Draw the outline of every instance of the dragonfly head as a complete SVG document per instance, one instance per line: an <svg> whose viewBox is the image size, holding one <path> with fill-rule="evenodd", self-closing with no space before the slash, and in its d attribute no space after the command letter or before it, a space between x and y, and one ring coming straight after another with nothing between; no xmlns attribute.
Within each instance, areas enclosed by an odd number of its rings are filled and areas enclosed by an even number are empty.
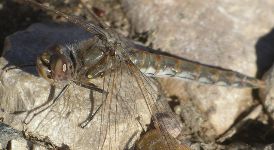
<svg viewBox="0 0 274 150"><path fill-rule="evenodd" d="M55 45L50 47L45 51L37 58L37 62L36 64L39 75L44 78L51 83L53 83L63 81L67 81L71 79L73 75L73 69L74 71L73 63L71 59L69 54L67 54L68 52L66 49L66 47L59 45Z"/></svg>

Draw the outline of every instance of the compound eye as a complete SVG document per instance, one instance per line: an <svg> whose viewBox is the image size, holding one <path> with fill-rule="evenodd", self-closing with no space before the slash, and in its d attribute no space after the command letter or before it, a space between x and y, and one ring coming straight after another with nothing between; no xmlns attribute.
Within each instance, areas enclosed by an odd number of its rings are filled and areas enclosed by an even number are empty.
<svg viewBox="0 0 274 150"><path fill-rule="evenodd" d="M67 67L66 63L61 60L63 59L57 59L54 65L53 70L54 68L54 73L60 75L64 75L62 74L66 73L67 69Z"/></svg>
<svg viewBox="0 0 274 150"><path fill-rule="evenodd" d="M51 64L52 76L54 80L68 80L70 76L70 70L68 60L67 62L65 56L61 55L59 55L57 56L52 58L51 60Z"/></svg>

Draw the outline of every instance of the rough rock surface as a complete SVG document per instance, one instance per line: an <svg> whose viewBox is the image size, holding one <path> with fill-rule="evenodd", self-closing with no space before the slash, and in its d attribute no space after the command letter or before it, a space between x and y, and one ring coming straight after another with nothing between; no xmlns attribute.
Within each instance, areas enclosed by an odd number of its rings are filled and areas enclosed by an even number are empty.
<svg viewBox="0 0 274 150"><path fill-rule="evenodd" d="M9 141L14 139L21 140L23 139L23 136L21 132L17 130L14 129L8 125L3 123L0 123L0 145L4 147Z"/></svg>
<svg viewBox="0 0 274 150"><path fill-rule="evenodd" d="M169 0L157 1L136 0L134 1L121 1L121 5L113 5L114 7L106 7L109 13L119 11L121 6L128 18L131 25L132 30L139 33L154 31L148 36L147 43L153 45L153 48L172 53L185 58L207 64L221 67L237 71L254 77L257 72L258 77L272 65L274 59L273 48L273 42L274 38L272 28L274 23L274 19L273 1L269 0L262 1L258 0L248 1L225 0L221 1L213 0L198 1L186 0ZM178 97L182 106L181 114L187 127L192 128L189 134L196 132L211 140L223 134L232 124L238 116L250 108L254 103L254 98L251 93L251 89L237 89L204 85L197 83L171 79L161 80L162 85L169 95ZM5 26L2 31L16 31L38 20L47 20L49 19L40 13L25 13L25 8L22 5L14 7L14 11L0 7L0 13L1 17L9 20L8 24L0 19L0 26ZM18 84L23 87L18 91L27 96L47 98L48 92L41 95L39 90L35 92L31 88L33 85L41 87L46 91L49 89L48 85L43 79L39 78L34 74L28 74L35 72L30 68L26 68L23 72L19 70L12 70L6 74L11 80L13 77L25 79L20 83L7 81L7 83L15 87ZM56 5L56 8L77 15L83 11L75 8L75 0L68 0L65 6ZM7 103L16 107L10 109L24 109L20 107L29 106L19 97L17 98L22 102L18 104ZM13 20L14 16L26 18L21 25L20 20ZM255 112L256 115L250 118L256 118L261 112L261 106ZM115 26L114 27L124 26L124 24L116 24L111 21L107 23ZM29 78L35 78L35 82L29 85ZM236 144L231 148L235 147L239 148L242 144ZM41 44L48 41L40 40ZM29 59L35 59L33 54ZM270 126L263 124L262 128ZM34 98L31 98L32 104L34 103ZM17 11L24 13L16 14ZM251 147L245 146L247 150ZM103 8L105 5L98 5ZM6 27L6 24L13 25ZM5 65L6 61L1 60ZM10 17L5 15L10 13ZM23 91L27 89L28 93ZM57 16L54 20L58 20ZM19 118L18 125L21 120ZM19 90L15 88L12 90Z"/></svg>
<svg viewBox="0 0 274 150"><path fill-rule="evenodd" d="M188 59L206 64L222 67L240 72L250 76L255 76L257 69L261 70L262 61L274 55L270 52L269 41L263 41L266 43L257 43L261 37L270 32L274 22L274 12L273 8L274 4L272 0L259 1L261 0L249 1L225 0L221 1L213 0L200 1L184 0L165 0L161 1L153 0L151 1L141 0L135 1L123 1L123 5L132 24L134 29L138 32L153 31L152 35L148 37L148 43L153 43L153 48L172 53ZM253 102L253 98L251 93L251 89L237 89L196 84L197 83L169 79L162 81L163 86L169 95L175 95L179 97L184 105L184 101L191 100L200 110L206 114L207 121L213 126L214 132L213 137L221 134L231 126L237 116L251 106ZM261 58L262 53L267 53L264 58ZM267 47L269 51L263 49Z"/></svg>
<svg viewBox="0 0 274 150"><path fill-rule="evenodd" d="M274 120L274 102L273 104L274 100L273 96L274 86L274 66L273 66L264 74L263 79L267 83L266 88L262 89L259 91L260 97L263 101L264 106L272 120Z"/></svg>
<svg viewBox="0 0 274 150"><path fill-rule="evenodd" d="M139 100L139 103L133 107L137 110L133 116L126 111L134 106L128 101L126 105L129 105L125 110L125 103L117 103L114 105L119 105L117 111L113 107L108 117L108 108L102 108L104 115L104 119L101 118L100 111L88 126L84 128L79 127L79 124L85 120L90 112L90 90L73 84L58 101L50 108L37 115L27 124L22 123L26 116L26 111L30 110L46 102L50 92L50 87L48 82L40 77L38 77L34 66L28 67L23 67L19 65L35 63L37 55L50 46L56 43L68 43L77 41L90 36L90 34L75 26L68 24L35 24L25 30L16 33L6 38L5 44L4 55L0 60L2 68L8 64L20 68L8 70L1 70L1 84L0 88L1 98L1 110L0 115L4 118L4 122L10 125L18 130L23 131L32 139L48 142L58 147L68 147L72 149L96 149L101 146L106 131L109 132L103 148L105 149L109 148L114 149L121 149L130 145L138 136L143 128L139 125L149 124L150 120L144 101ZM99 93L93 92L93 97L95 105L94 109L99 108L101 98ZM94 80L94 84L102 88L102 80ZM135 98L140 100L142 96L135 91ZM140 119L134 121L135 117ZM15 112L19 112L16 114L10 114ZM125 82L128 82L125 76ZM134 120L129 122L130 118ZM112 99L114 104L115 98ZM61 90L57 90L57 93Z"/></svg>

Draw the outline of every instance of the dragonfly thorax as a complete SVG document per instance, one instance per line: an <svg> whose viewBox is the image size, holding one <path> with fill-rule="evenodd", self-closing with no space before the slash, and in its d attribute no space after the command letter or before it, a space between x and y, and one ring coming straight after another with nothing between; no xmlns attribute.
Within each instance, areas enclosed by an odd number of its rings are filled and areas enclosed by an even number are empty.
<svg viewBox="0 0 274 150"><path fill-rule="evenodd" d="M50 47L37 58L37 62L36 64L39 75L44 78L51 83L67 81L71 80L73 78L74 70L74 65L72 61L71 56L65 48L67 48L59 45L55 45Z"/></svg>

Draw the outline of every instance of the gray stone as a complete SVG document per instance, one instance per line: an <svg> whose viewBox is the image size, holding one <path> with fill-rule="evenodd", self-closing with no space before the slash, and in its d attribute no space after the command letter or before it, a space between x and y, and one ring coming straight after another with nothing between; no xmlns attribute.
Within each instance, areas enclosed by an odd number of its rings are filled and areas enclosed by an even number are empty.
<svg viewBox="0 0 274 150"><path fill-rule="evenodd" d="M274 20L274 12L273 8L274 4L271 0L266 0L263 2L259 0L247 1L226 0L222 1L212 0L201 1L181 0L148 1L144 0L138 0L134 1L122 1L122 6L131 23L133 29L138 32L153 31L152 35L149 36L147 43L152 43L153 48L172 53L185 58L207 64L234 70L254 77L260 60L265 58L256 58L261 49L258 49L258 39L270 31L273 26ZM250 89L237 89L222 87L212 86L172 79L165 79L160 81L169 95L175 95L179 97L183 110L182 115L185 119L186 127L192 127L192 131L199 132L212 139L219 136L226 131L240 114L252 106L254 101ZM1 73L5 78L1 80L0 95L3 95L0 106L11 112L21 110L28 110L43 103L37 99L45 100L48 95L49 87L47 82L37 76L33 68L24 68ZM92 141L96 136L96 132L89 129L79 130L78 123L82 121L88 113L89 108L83 107L80 118L70 122L62 119L60 124L67 124L73 128L63 127L63 125L52 124L51 129L40 132L38 127L35 133L40 133L44 135L52 134L54 139L53 142L60 146L62 140L67 144L83 144L83 147L94 143L77 140L77 135L84 134L83 138L88 138ZM13 65L24 64L35 61L36 55L51 43L63 39L63 37L57 40L55 35L49 39L47 34L41 39L38 38L34 39L23 37L33 33L27 30L26 34L20 35L16 41L22 42L17 46L6 40L6 49L10 49L11 46L22 47L23 51L18 51L18 56L14 57L11 53L7 55L6 60L1 59L1 64L7 64L7 60ZM1 113L9 123L18 129L22 129L22 121L25 116L12 116L5 113ZM63 28L55 28L56 26L40 25L38 26L44 26L47 32L60 31L70 29L70 27ZM68 11L76 14L82 10L76 9L67 9L61 8ZM53 133L45 133L50 130L60 131L61 127L65 132ZM263 43L263 49L271 47L268 43ZM69 33L63 36L69 38L75 38ZM35 29L34 35L39 35L39 29ZM125 141L129 139L130 135L121 138ZM22 58L22 52L30 54ZM29 43L36 41L29 49ZM75 139L69 137L69 135L75 135ZM88 97L88 91L85 91L86 97Z"/></svg>
<svg viewBox="0 0 274 150"><path fill-rule="evenodd" d="M7 143L12 140L16 140L23 139L23 135L22 132L17 130L6 124L2 123L0 123L0 145L1 143L2 147L6 147Z"/></svg>
<svg viewBox="0 0 274 150"><path fill-rule="evenodd" d="M273 66L264 74L263 78L264 80L267 84L266 83L266 88L262 89L258 92L260 92L260 98L261 98L265 108L270 116L272 120L273 118L274 120L274 101L273 97L274 91L274 66Z"/></svg>
<svg viewBox="0 0 274 150"><path fill-rule="evenodd" d="M252 1L222 0L224 1L210 0L201 1L183 0L165 0L161 1L155 0L150 1L144 0L139 0L135 1L123 1L122 4L126 11L128 17L132 23L132 28L139 32L153 31L152 35L148 37L148 43L152 43L153 48L172 53L188 59L206 64L234 70L254 77L257 70L257 62L265 58L256 59L257 55L262 52L256 47L259 38L271 31L274 23L274 19L273 1L267 0L263 2L259 0ZM164 89L171 95L177 95L181 100L183 106L187 100L191 100L199 111L206 115L206 120L205 124L212 124L206 127L215 130L213 137L221 134L229 128L235 120L239 114L249 108L254 102L250 89L238 89L196 84L198 83L180 81L172 79L166 79L161 81ZM269 52L264 55L271 55Z"/></svg>
<svg viewBox="0 0 274 150"><path fill-rule="evenodd" d="M50 85L47 81L37 76L34 66L30 67L20 67L20 65L29 64L34 64L37 55L51 45L57 43L68 43L78 41L91 35L75 26L67 24L35 24L25 30L18 32L6 38L4 53L4 57L1 58L0 69L8 64L20 68L7 70L1 70L1 79L0 90L1 98L0 105L2 110L0 116L3 117L5 122L16 129L30 135L31 139L35 139L41 141L50 141L55 147L68 147L71 149L96 149L101 146L105 134L108 135L104 144L104 148L119 149L126 147L128 140L136 140L141 131L146 128L144 124L149 124L150 120L149 113L142 98L140 91L136 90L134 96L139 102L134 105L129 101L119 103L113 98L105 103L111 103L111 108L102 108L104 120L102 120L100 110L88 126L84 128L79 127L79 124L85 120L90 112L90 92L88 89L72 84L62 97L51 107L40 113L32 118L29 123L25 124L23 122L26 116L27 111L39 106L46 101L49 94ZM93 92L95 107L96 109L101 103L101 94L97 92ZM124 76L124 82L120 83L123 88L118 90L130 89L138 85L130 84L128 88L126 85L122 85L128 83L127 76ZM94 84L100 87L104 84L103 79L93 80ZM134 108L129 114L128 109ZM127 90L123 91L128 94ZM109 104L103 106L109 106Z"/></svg>

